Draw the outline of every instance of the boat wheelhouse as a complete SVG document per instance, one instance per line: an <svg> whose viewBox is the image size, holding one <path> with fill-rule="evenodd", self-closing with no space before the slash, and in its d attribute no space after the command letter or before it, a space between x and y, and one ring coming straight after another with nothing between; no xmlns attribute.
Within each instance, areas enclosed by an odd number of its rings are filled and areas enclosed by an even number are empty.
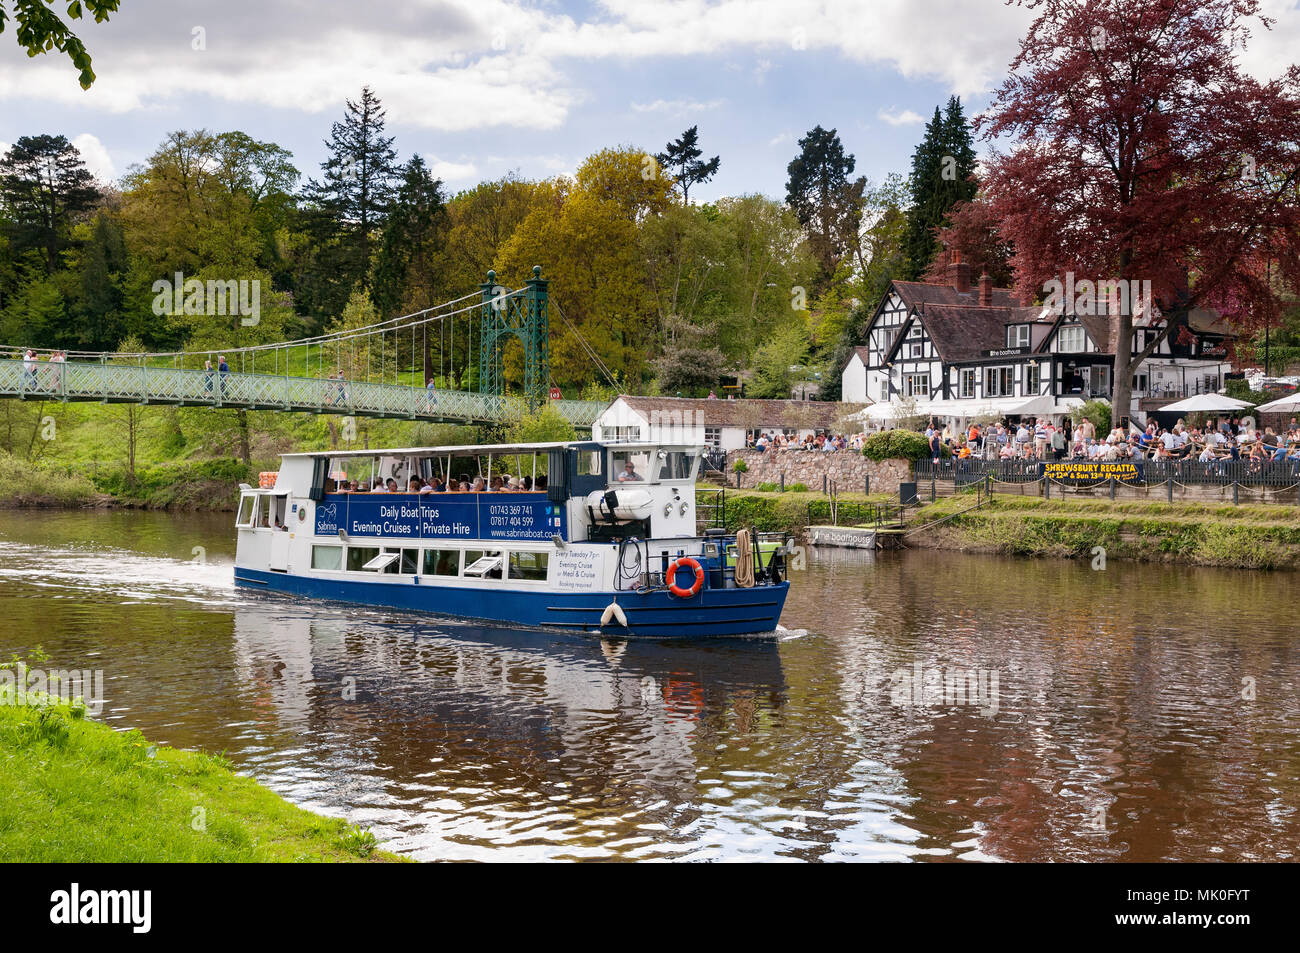
<svg viewBox="0 0 1300 953"><path fill-rule="evenodd" d="M715 527L697 533L695 483L704 447L686 444L573 442L520 445L464 446L285 454L278 473L265 475L259 487L241 485L235 579L242 586L518 626L642 636L679 637L759 634L775 631L788 590L783 570L789 545L760 547L753 533L730 535Z"/></svg>

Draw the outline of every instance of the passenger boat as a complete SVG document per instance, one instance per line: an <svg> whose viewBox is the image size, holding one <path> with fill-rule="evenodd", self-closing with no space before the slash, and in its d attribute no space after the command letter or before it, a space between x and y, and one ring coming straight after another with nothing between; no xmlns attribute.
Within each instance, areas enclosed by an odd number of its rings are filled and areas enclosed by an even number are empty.
<svg viewBox="0 0 1300 953"><path fill-rule="evenodd" d="M325 600L337 600L519 627L652 637L742 636L774 632L789 588L784 569L791 545L761 546L753 531L697 530L695 486L704 448L686 444L574 442L283 454L278 472L265 474L258 487L241 484L235 578L237 585ZM401 489L424 483L422 492L364 492L376 482Z"/></svg>

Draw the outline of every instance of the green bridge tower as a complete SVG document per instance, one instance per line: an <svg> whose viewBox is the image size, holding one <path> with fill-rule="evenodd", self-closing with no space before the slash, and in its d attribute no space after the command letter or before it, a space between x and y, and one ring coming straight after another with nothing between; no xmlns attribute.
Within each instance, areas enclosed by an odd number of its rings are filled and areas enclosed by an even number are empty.
<svg viewBox="0 0 1300 953"><path fill-rule="evenodd" d="M524 391L530 410L534 411L548 399L550 385L549 360L548 281L541 278L541 266L533 266L533 277L526 281L526 287L521 294L497 284L495 271L488 271L486 282L481 285L482 299L480 329L479 392L490 395L504 395L503 350L510 336L517 336L523 345L525 373Z"/></svg>

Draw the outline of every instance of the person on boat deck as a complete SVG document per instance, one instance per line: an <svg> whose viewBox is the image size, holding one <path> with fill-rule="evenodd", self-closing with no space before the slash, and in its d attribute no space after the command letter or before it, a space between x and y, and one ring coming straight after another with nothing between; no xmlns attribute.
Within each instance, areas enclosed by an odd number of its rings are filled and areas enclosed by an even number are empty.
<svg viewBox="0 0 1300 953"><path fill-rule="evenodd" d="M485 492L486 486L482 476L476 476L472 485L472 492Z"/></svg>
<svg viewBox="0 0 1300 953"><path fill-rule="evenodd" d="M628 459L623 472L618 475L619 482L639 482L644 479L636 472L633 460Z"/></svg>
<svg viewBox="0 0 1300 953"><path fill-rule="evenodd" d="M396 480L391 477L387 479L385 486L386 491L390 493L396 493L400 491Z"/></svg>
<svg viewBox="0 0 1300 953"><path fill-rule="evenodd" d="M336 480L326 477L324 484L324 493L333 493L337 492Z"/></svg>
<svg viewBox="0 0 1300 953"><path fill-rule="evenodd" d="M411 476L408 482L408 493L417 493L421 492L423 488L421 478L417 476Z"/></svg>
<svg viewBox="0 0 1300 953"><path fill-rule="evenodd" d="M378 493L383 493L387 491L383 481L381 478L376 478L373 482L371 492Z"/></svg>
<svg viewBox="0 0 1300 953"><path fill-rule="evenodd" d="M531 492L533 488L533 480L531 476L525 475L522 479L522 484L521 489L525 492Z"/></svg>
<svg viewBox="0 0 1300 953"><path fill-rule="evenodd" d="M419 490L419 493L424 494L437 492L441 492L443 488L440 478L435 476L431 482L424 483Z"/></svg>
<svg viewBox="0 0 1300 953"><path fill-rule="evenodd" d="M462 480L460 483L460 492L471 492L472 488L470 483L466 480Z"/></svg>

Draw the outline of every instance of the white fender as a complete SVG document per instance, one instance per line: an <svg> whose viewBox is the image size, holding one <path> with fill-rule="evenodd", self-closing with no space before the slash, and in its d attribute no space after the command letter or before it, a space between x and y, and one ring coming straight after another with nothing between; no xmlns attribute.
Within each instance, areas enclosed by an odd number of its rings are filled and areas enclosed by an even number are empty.
<svg viewBox="0 0 1300 953"><path fill-rule="evenodd" d="M627 620L624 612L615 600L606 607L601 618L601 627L609 625L612 621L616 621L625 628L627 627Z"/></svg>

